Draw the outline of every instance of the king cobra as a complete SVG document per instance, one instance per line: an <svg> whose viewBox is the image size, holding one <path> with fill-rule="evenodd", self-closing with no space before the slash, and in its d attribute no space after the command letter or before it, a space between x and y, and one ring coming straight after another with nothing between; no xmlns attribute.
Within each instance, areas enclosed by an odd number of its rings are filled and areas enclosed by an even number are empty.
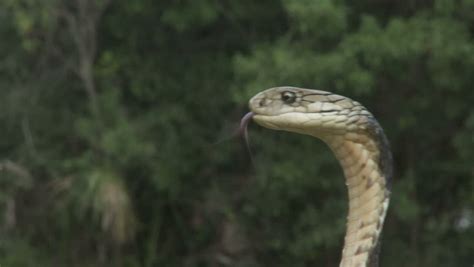
<svg viewBox="0 0 474 267"><path fill-rule="evenodd" d="M242 120L241 129L245 136L248 122L252 119L263 127L309 135L320 139L328 145L341 165L346 179L349 203L346 231L340 267L371 267L378 266L378 256L382 229L389 203L390 183L392 176L392 157L387 139L381 127L372 114L359 103L343 96L324 91L290 87L275 87L256 94L249 102L250 111Z"/></svg>

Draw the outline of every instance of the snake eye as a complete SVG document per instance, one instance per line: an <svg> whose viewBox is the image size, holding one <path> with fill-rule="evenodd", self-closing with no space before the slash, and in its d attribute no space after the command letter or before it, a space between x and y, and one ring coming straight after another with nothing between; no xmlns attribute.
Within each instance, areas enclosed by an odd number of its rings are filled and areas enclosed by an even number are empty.
<svg viewBox="0 0 474 267"><path fill-rule="evenodd" d="M287 104L291 104L295 102L296 98L296 94L294 92L288 91L286 91L282 93L281 96L282 101Z"/></svg>

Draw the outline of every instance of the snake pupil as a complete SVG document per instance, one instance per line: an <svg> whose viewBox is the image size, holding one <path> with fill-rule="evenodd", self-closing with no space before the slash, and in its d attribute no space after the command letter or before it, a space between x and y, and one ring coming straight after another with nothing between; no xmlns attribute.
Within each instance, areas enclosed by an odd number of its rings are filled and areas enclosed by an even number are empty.
<svg viewBox="0 0 474 267"><path fill-rule="evenodd" d="M293 92L287 91L282 93L281 98L282 99L284 103L289 104L294 103L296 99L296 94Z"/></svg>

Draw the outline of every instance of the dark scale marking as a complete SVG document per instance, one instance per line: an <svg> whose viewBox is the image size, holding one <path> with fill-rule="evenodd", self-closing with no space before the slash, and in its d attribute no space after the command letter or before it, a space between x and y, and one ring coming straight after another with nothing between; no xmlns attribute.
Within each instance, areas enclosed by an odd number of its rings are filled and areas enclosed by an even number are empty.
<svg viewBox="0 0 474 267"><path fill-rule="evenodd" d="M347 100L347 98L339 98L341 99L334 100L333 103L335 103L345 100Z"/></svg>
<svg viewBox="0 0 474 267"><path fill-rule="evenodd" d="M373 238L373 235L369 233L367 233L362 236L362 240L369 239L369 238Z"/></svg>
<svg viewBox="0 0 474 267"><path fill-rule="evenodd" d="M358 255L366 252L366 250L364 246L362 245L360 245L357 250L356 249L355 255Z"/></svg>
<svg viewBox="0 0 474 267"><path fill-rule="evenodd" d="M341 110L331 109L329 110L324 110L318 111L321 113L337 112L338 112Z"/></svg>
<svg viewBox="0 0 474 267"><path fill-rule="evenodd" d="M341 117L334 122L336 123L347 123L347 119L345 117ZM340 111L335 114L336 115L340 115Z"/></svg>
<svg viewBox="0 0 474 267"><path fill-rule="evenodd" d="M347 115L348 119L349 118L356 116L364 117L371 118L371 117L365 114L356 113L354 114Z"/></svg>
<svg viewBox="0 0 474 267"><path fill-rule="evenodd" d="M313 93L303 94L303 98L305 96L317 95L322 96L327 96L332 95L334 94L330 93L326 92L328 93Z"/></svg>
<svg viewBox="0 0 474 267"><path fill-rule="evenodd" d="M362 180L355 184L352 184L348 185L350 189L351 188L357 187L363 184L365 182ZM359 195L355 196L352 198L351 199L351 200L356 197L359 197L357 196ZM349 168L354 165L356 165L354 164L350 166L349 167Z"/></svg>
<svg viewBox="0 0 474 267"><path fill-rule="evenodd" d="M367 189L371 188L374 183L375 182L371 179L368 179L366 186L366 190Z"/></svg>
<svg viewBox="0 0 474 267"><path fill-rule="evenodd" d="M384 209L380 209L379 212L379 217L381 217L384 213Z"/></svg>
<svg viewBox="0 0 474 267"><path fill-rule="evenodd" d="M348 99L346 98L340 98L338 99L329 99L325 102L333 103L334 104L341 101L346 100Z"/></svg>

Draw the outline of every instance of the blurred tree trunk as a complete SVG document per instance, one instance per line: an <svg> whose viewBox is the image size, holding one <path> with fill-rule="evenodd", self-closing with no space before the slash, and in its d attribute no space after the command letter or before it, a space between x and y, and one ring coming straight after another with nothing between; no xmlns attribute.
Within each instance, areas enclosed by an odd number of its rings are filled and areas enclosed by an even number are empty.
<svg viewBox="0 0 474 267"><path fill-rule="evenodd" d="M100 137L100 133L103 126L102 118L98 99L98 95L94 77L94 65L97 53L97 32L102 15L111 2L111 0L76 0L72 1L66 1L63 6L61 13L66 20L71 36L77 51L77 67L75 70L81 81L89 99L89 103L90 111L94 118L96 125L97 137Z"/></svg>

